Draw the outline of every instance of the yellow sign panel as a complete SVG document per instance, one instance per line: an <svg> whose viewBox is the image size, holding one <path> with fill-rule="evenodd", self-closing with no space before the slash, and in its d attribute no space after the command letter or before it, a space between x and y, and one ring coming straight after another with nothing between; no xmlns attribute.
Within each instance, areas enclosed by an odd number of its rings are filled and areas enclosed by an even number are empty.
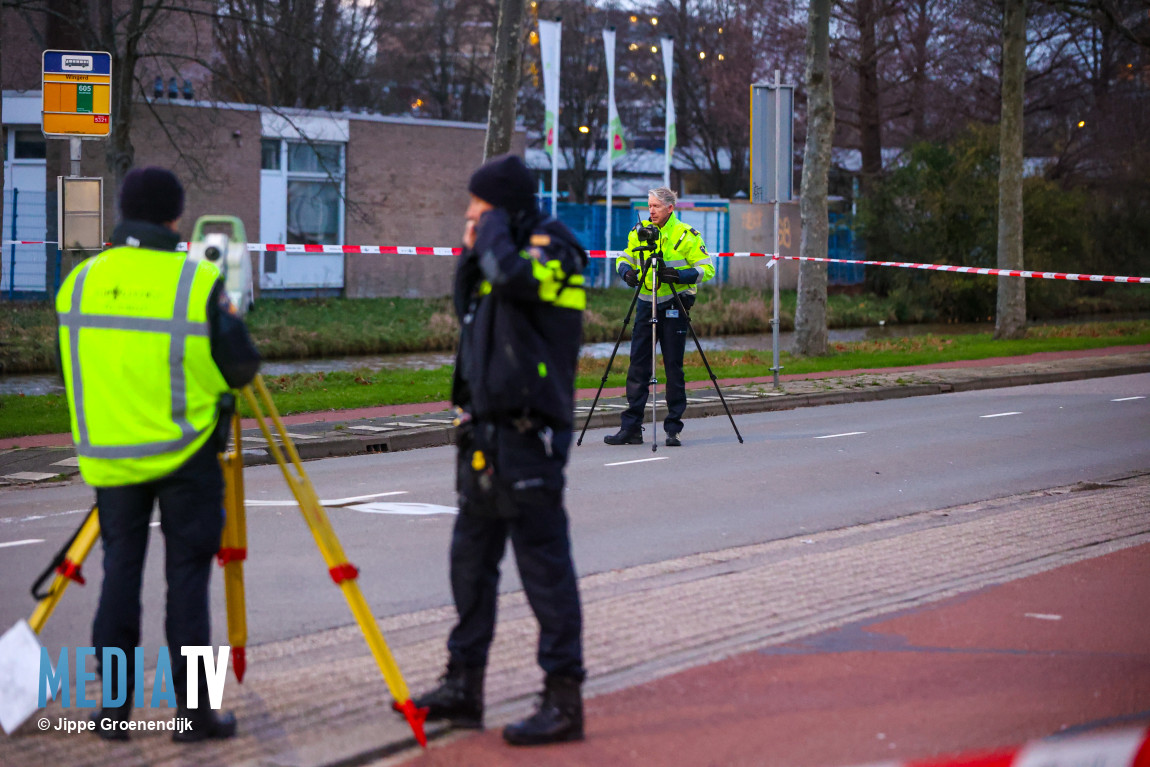
<svg viewBox="0 0 1150 767"><path fill-rule="evenodd" d="M50 51L43 52L42 132L50 137L106 138L111 132L111 55L105 52L71 51Z"/></svg>

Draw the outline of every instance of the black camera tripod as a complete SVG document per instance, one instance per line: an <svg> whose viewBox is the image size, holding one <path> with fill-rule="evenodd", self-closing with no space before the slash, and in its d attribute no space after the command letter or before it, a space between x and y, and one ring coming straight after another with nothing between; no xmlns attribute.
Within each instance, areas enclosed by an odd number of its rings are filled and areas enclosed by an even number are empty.
<svg viewBox="0 0 1150 767"><path fill-rule="evenodd" d="M652 452L657 450L657 381L658 305L656 299L660 284L659 271L664 264L656 236L645 241L641 238L635 250L640 259L641 273L631 301L596 394L576 444L581 445L583 438L609 375L611 367L649 273L652 278L651 344L652 348L650 390L652 426L653 431ZM726 412L740 444L744 441L740 433L691 323L689 315L673 283L667 282L672 294L672 299L687 322L688 329Z"/></svg>

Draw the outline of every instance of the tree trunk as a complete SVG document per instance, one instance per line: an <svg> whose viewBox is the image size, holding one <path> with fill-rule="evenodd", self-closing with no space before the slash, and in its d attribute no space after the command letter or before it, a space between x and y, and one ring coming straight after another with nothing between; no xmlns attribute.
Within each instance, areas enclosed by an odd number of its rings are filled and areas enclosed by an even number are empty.
<svg viewBox="0 0 1150 767"><path fill-rule="evenodd" d="M828 181L834 125L834 103L829 61L829 25L832 0L811 0L806 48L806 68L805 77L808 99L808 123L802 175L800 207L802 222L801 256L825 258L828 251ZM793 352L803 355L824 355L827 350L827 272L825 263L802 261L800 266Z"/></svg>
<svg viewBox="0 0 1150 767"><path fill-rule="evenodd" d="M882 127L880 105L880 91L878 73L878 53L876 35L876 14L874 10L874 0L857 0L856 19L859 31L860 49L857 70L859 93L859 117L862 191L864 195L871 189L874 180L880 176L882 169Z"/></svg>
<svg viewBox="0 0 1150 767"><path fill-rule="evenodd" d="M525 0L499 0L499 11L496 36L495 58L484 155L484 160L510 151L516 113L516 100L519 88L521 68L522 28L525 9Z"/></svg>
<svg viewBox="0 0 1150 767"><path fill-rule="evenodd" d="M1023 269L1023 121L1026 38L1026 0L1005 0L1002 36L1002 65L997 263L1000 269L1019 270ZM1022 338L1026 333L1025 277L998 277L995 339Z"/></svg>

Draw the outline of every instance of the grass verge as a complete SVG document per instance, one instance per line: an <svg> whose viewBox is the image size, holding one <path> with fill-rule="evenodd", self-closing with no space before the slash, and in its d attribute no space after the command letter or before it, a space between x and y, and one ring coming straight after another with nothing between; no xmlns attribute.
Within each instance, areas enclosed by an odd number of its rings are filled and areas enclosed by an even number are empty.
<svg viewBox="0 0 1150 767"><path fill-rule="evenodd" d="M1150 344L1150 320L1127 322L1086 323L1081 325L1031 326L1026 339L996 342L989 334L945 336L934 335L833 344L828 356L807 358L782 353L779 358L785 374L800 374L830 371L910 366L944 362L1127 345ZM337 410L381 405L444 401L450 397L452 369L449 365L435 370L360 370L345 372L296 374L264 378L281 414ZM0 438L64 432L69 428L66 401L62 395L1 395L0 400ZM771 376L772 352L766 349L759 351L728 351L708 353L707 358L719 379ZM607 361L581 357L576 387L598 388ZM709 380L697 350L686 355L685 365L687 381ZM606 383L608 387L624 386L628 357L617 356Z"/></svg>

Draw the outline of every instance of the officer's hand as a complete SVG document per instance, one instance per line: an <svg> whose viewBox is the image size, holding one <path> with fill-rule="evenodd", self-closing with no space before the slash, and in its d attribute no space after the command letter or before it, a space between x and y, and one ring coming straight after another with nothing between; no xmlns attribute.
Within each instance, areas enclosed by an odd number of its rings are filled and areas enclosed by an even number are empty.
<svg viewBox="0 0 1150 767"><path fill-rule="evenodd" d="M672 267L663 267L658 270L658 274L660 281L670 284L677 284L680 282L678 270Z"/></svg>
<svg viewBox="0 0 1150 767"><path fill-rule="evenodd" d="M622 277L623 280L629 287L634 288L638 286L639 282L638 277L635 270L628 268L623 272Z"/></svg>
<svg viewBox="0 0 1150 767"><path fill-rule="evenodd" d="M469 249L473 248L475 244L477 231L475 223L470 220L466 221L466 222L462 240L465 247Z"/></svg>

